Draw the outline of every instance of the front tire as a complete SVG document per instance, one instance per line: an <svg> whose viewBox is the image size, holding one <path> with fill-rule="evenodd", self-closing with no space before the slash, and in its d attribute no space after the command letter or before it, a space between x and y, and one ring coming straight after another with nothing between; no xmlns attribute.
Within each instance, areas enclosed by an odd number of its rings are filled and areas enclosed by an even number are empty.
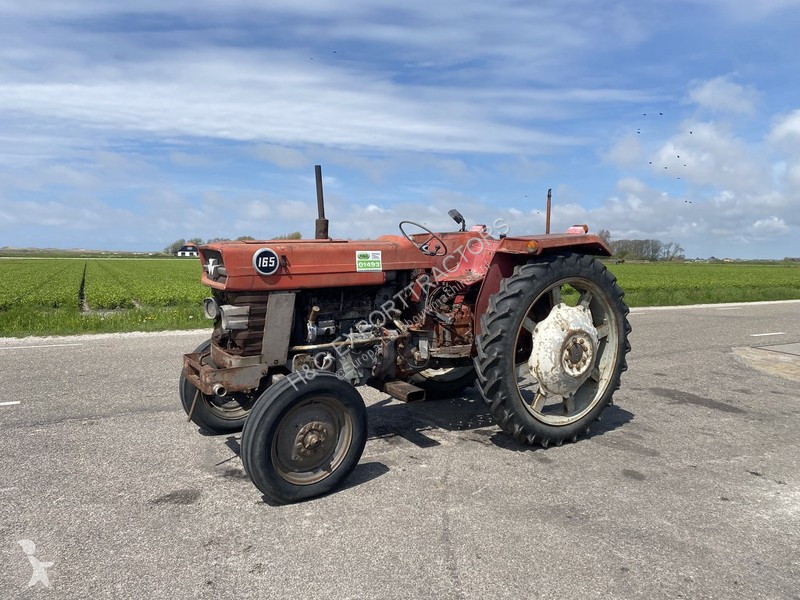
<svg viewBox="0 0 800 600"><path fill-rule="evenodd" d="M241 457L246 471L257 488L268 497L279 503L291 503L323 495L337 488L355 468L362 454L367 439L367 411L361 396L353 386L328 373L316 373L313 379L304 381L292 374L278 381L259 398L244 427L241 444Z"/></svg>
<svg viewBox="0 0 800 600"><path fill-rule="evenodd" d="M549 257L538 262L517 266L511 276L501 282L500 290L490 298L489 308L481 321L482 330L476 340L477 354L475 361L479 390L490 407L492 416L501 428L519 442L546 446L578 438L611 402L614 391L619 388L621 373L626 370L626 355L629 351L627 307L615 278L602 263L589 256L569 254Z"/></svg>
<svg viewBox="0 0 800 600"><path fill-rule="evenodd" d="M182 370L179 381L179 393L182 406L187 415L190 415L191 421L206 431L213 434L225 434L239 432L243 427L253 403L253 399L242 393L234 393L225 397L204 394L186 378ZM205 353L209 351L211 344L210 339L200 344L193 353Z"/></svg>

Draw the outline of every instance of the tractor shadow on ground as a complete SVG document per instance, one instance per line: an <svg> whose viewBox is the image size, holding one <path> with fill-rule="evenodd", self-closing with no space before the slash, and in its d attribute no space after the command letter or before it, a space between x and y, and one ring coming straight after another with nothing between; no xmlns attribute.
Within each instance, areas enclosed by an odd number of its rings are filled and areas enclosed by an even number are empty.
<svg viewBox="0 0 800 600"><path fill-rule="evenodd" d="M389 472L389 467L379 461L371 461L358 464L342 485L331 493L341 492L369 482ZM231 456L215 464L214 467L222 467L220 474L225 477L250 481L249 477L238 461L241 451L241 435L228 435L224 443L231 452ZM263 494L261 500L266 504L275 507L284 506ZM312 498L301 502L313 501L318 498ZM236 460L236 464L230 467L230 462Z"/></svg>
<svg viewBox="0 0 800 600"><path fill-rule="evenodd" d="M425 433L437 430L466 433L461 439L485 444L489 442L502 449L518 451L535 451L543 448L539 445L529 446L517 442L498 427L491 415L488 407L474 388L469 388L463 393L452 398L442 399L431 399L418 403L401 403L387 397L368 406L369 440L382 439L390 443L393 438L402 438L422 449L437 447L440 443ZM578 440L601 436L624 425L633 419L634 414L613 404L602 412L602 421L593 422L589 434L580 436Z"/></svg>

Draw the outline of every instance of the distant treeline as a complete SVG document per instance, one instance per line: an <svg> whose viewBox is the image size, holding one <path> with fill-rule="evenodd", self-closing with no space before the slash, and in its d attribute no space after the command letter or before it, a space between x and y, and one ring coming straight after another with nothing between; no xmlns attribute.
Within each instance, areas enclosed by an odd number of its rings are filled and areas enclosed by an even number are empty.
<svg viewBox="0 0 800 600"><path fill-rule="evenodd" d="M684 260L684 249L678 244L674 242L664 242L654 239L612 240L611 232L602 228L597 235L605 241L611 249L614 257L621 260L671 261L671 260Z"/></svg>
<svg viewBox="0 0 800 600"><path fill-rule="evenodd" d="M623 259L647 260L652 261L663 261L680 260L684 259L684 250L679 244L672 242L665 243L659 240L652 239L638 240L619 240L611 241L610 244L613 254L616 258Z"/></svg>

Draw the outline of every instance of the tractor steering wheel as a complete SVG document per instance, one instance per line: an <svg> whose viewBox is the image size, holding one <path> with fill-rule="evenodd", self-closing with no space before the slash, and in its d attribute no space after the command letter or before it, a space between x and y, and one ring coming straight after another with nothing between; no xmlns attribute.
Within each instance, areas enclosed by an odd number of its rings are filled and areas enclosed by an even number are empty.
<svg viewBox="0 0 800 600"><path fill-rule="evenodd" d="M399 228L404 237L417 247L423 254L431 256L443 256L447 254L447 249L445 244L439 236L426 227L418 223L410 221L401 221L399 224ZM425 231L429 236L427 240L421 244L414 241L408 233L404 230L403 225L405 224L412 225ZM429 243L433 240L439 241L440 245L435 246L432 251L429 245Z"/></svg>

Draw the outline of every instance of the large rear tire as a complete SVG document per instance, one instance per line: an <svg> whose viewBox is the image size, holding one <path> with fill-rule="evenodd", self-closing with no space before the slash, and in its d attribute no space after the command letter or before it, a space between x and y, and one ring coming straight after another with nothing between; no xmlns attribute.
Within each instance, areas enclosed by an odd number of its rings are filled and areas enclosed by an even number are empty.
<svg viewBox="0 0 800 600"><path fill-rule="evenodd" d="M206 431L213 434L227 434L241 431L254 401L254 397L241 393L234 393L224 397L204 394L187 379L182 370L179 381L179 391L182 406L187 415L190 415L191 421ZM208 340L200 344L193 353L207 353L212 341Z"/></svg>
<svg viewBox="0 0 800 600"><path fill-rule="evenodd" d="M475 361L479 390L490 407L492 416L501 428L519 442L547 446L578 438L611 402L614 391L619 388L621 373L626 370L626 355L629 351L627 307L615 278L600 261L585 255L567 254L516 267L512 275L501 282L500 290L490 298L488 311L482 317Z"/></svg>
<svg viewBox="0 0 800 600"><path fill-rule="evenodd" d="M257 488L268 497L279 503L291 503L323 495L337 488L355 468L362 454L367 439L367 411L361 396L353 386L328 373L316 373L313 379L305 381L291 375L281 379L266 391L256 403L244 427L241 444L241 457L246 471Z"/></svg>

